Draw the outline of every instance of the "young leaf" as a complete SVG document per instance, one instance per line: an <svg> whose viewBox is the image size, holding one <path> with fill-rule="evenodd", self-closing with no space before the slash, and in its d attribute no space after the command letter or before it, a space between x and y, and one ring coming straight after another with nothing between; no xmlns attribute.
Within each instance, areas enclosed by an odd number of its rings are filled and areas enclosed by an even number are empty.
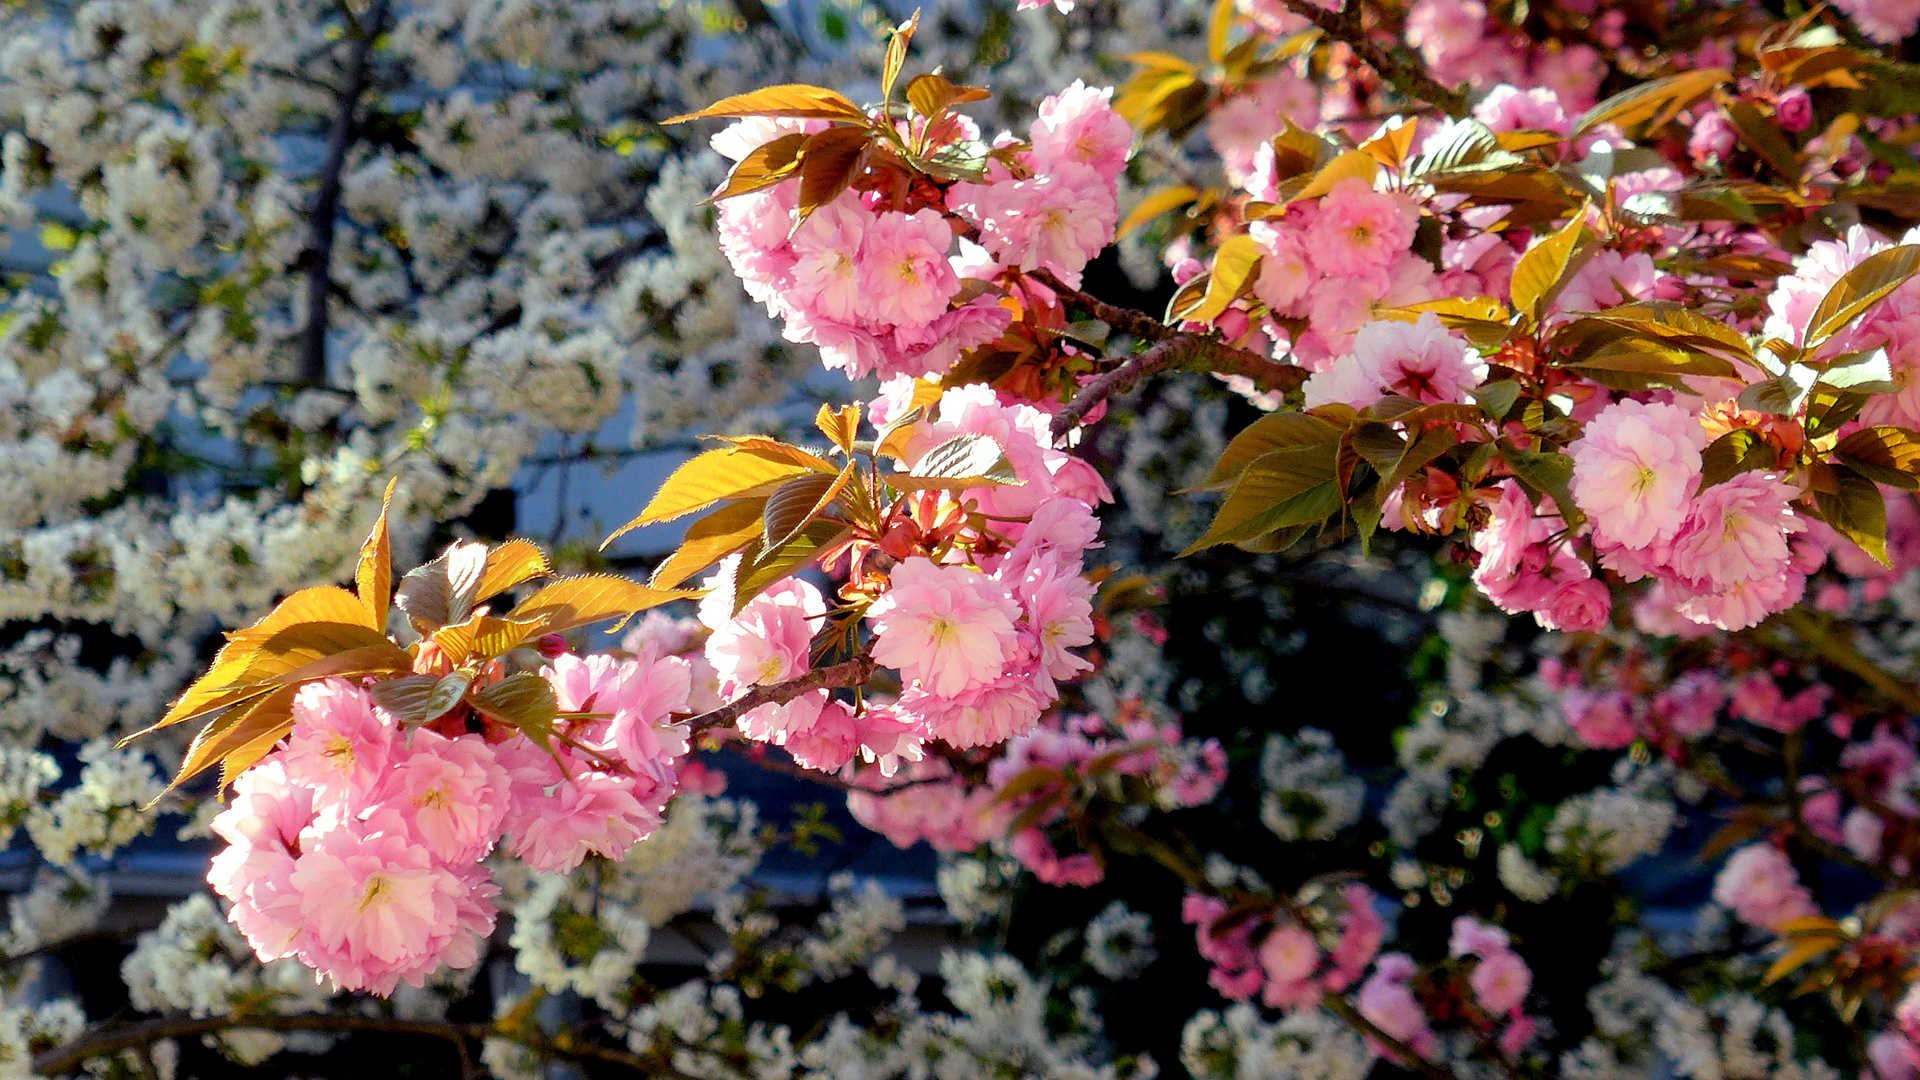
<svg viewBox="0 0 1920 1080"><path fill-rule="evenodd" d="M920 12L917 8L906 24L898 26L891 32L885 56L882 79L882 98L890 100L898 77L905 60L909 43L917 27Z"/></svg>
<svg viewBox="0 0 1920 1080"><path fill-rule="evenodd" d="M381 511L370 534L362 546L356 570L356 592L376 627L384 627L391 600L392 574L388 516L392 497L398 480L397 476L389 481L383 498Z"/></svg>
<svg viewBox="0 0 1920 1080"><path fill-rule="evenodd" d="M1744 100L1736 100L1727 104L1724 111L1739 140L1765 161L1789 186L1798 187L1802 170L1797 153L1791 142L1783 135L1777 123L1763 116L1752 103Z"/></svg>
<svg viewBox="0 0 1920 1080"><path fill-rule="evenodd" d="M1234 0L1215 0L1209 19L1207 44L1209 60L1215 64L1222 64L1227 56L1227 47L1231 32L1238 14L1238 7Z"/></svg>
<svg viewBox="0 0 1920 1080"><path fill-rule="evenodd" d="M978 87L956 85L938 73L928 73L917 77L909 83L907 94L908 101L919 114L931 120L955 105L985 100L991 96L988 90Z"/></svg>
<svg viewBox="0 0 1920 1080"><path fill-rule="evenodd" d="M796 230L819 207L832 201L845 191L863 167L867 149L873 139L873 131L864 127L843 126L830 128L811 136L802 154L799 168L800 192L795 225Z"/></svg>
<svg viewBox="0 0 1920 1080"><path fill-rule="evenodd" d="M467 694L467 702L478 711L495 720L518 729L538 744L550 750L551 728L558 714L558 700L553 688L546 680L531 672L521 672Z"/></svg>
<svg viewBox="0 0 1920 1080"><path fill-rule="evenodd" d="M457 669L437 679L423 700L422 711L423 715L422 722L430 722L444 716L459 704L474 680L475 672L465 669Z"/></svg>
<svg viewBox="0 0 1920 1080"><path fill-rule="evenodd" d="M622 618L675 600L697 598L699 592L657 589L609 575L586 575L561 580L547 586L527 598L509 614L513 620L544 620L541 633L554 633L616 617Z"/></svg>
<svg viewBox="0 0 1920 1080"><path fill-rule="evenodd" d="M412 660L405 651L382 638L379 642L337 652L298 664L299 654L270 645L262 652L256 651L243 668L222 668L220 664L190 687L161 720L119 741L122 747L149 733L226 708L236 706L281 688L333 676L361 676L408 671ZM298 633L297 626L281 633Z"/></svg>
<svg viewBox="0 0 1920 1080"><path fill-rule="evenodd" d="M1248 465L1226 498L1204 536L1182 553L1182 557L1214 545L1250 540L1277 529L1320 521L1338 510L1340 502L1336 473L1335 444L1294 447L1267 453Z"/></svg>
<svg viewBox="0 0 1920 1080"><path fill-rule="evenodd" d="M479 585L474 598L477 604L534 578L551 574L552 570L544 552L532 542L524 539L514 539L493 549L488 553Z"/></svg>
<svg viewBox="0 0 1920 1080"><path fill-rule="evenodd" d="M478 601L478 593L486 571L488 551L483 543L457 541L436 559L409 572L401 581L393 603L408 615L414 628L425 635L442 625L464 621Z"/></svg>
<svg viewBox="0 0 1920 1080"><path fill-rule="evenodd" d="M1292 195L1288 202L1296 202L1322 197L1343 180L1356 179L1371 187L1380 169L1380 163L1371 155L1360 150L1350 150L1342 153L1317 172L1309 183L1298 192Z"/></svg>
<svg viewBox="0 0 1920 1080"><path fill-rule="evenodd" d="M1723 69L1701 69L1682 73L1634 86L1595 105L1576 122L1571 138L1578 139L1601 125L1612 123L1631 137L1636 129L1658 130L1670 122L1682 111L1708 94L1731 77L1731 73Z"/></svg>
<svg viewBox="0 0 1920 1080"><path fill-rule="evenodd" d="M815 469L752 449L738 447L708 451L690 460L670 475L639 515L609 536L601 549L632 529L681 517L725 500L764 496L789 479Z"/></svg>
<svg viewBox="0 0 1920 1080"><path fill-rule="evenodd" d="M823 402L817 414L815 422L817 429L844 453L851 454L853 445L858 437L861 410L859 404L849 404L836 411Z"/></svg>
<svg viewBox="0 0 1920 1080"><path fill-rule="evenodd" d="M1890 426L1873 426L1856 431L1840 441L1834 450L1839 460L1873 481L1911 491L1920 489L1920 435L1908 429Z"/></svg>
<svg viewBox="0 0 1920 1080"><path fill-rule="evenodd" d="M1700 484L1702 490L1726 481L1743 472L1775 468L1778 463L1777 449L1752 430L1735 429L1719 437L1706 447L1702 454L1702 473Z"/></svg>
<svg viewBox="0 0 1920 1080"><path fill-rule="evenodd" d="M1187 185L1175 185L1150 193L1141 199L1126 215L1116 230L1116 236L1125 236L1156 218L1177 208L1193 203L1202 194L1198 189Z"/></svg>
<svg viewBox="0 0 1920 1080"><path fill-rule="evenodd" d="M433 718L427 715L427 702L439 680L433 676L413 674L377 682L372 685L369 692L374 701L404 725L416 726Z"/></svg>
<svg viewBox="0 0 1920 1080"><path fill-rule="evenodd" d="M272 744L291 730L293 722L291 708L298 687L287 686L222 714L210 723L194 739L163 796L249 744L264 738Z"/></svg>
<svg viewBox="0 0 1920 1080"><path fill-rule="evenodd" d="M1575 265L1575 256L1585 231L1585 209L1578 211L1565 227L1533 244L1516 262L1511 281L1511 292L1514 308L1536 321L1540 318L1542 306L1552 297Z"/></svg>
<svg viewBox="0 0 1920 1080"><path fill-rule="evenodd" d="M768 549L757 539L744 551L733 582L733 613L737 615L751 599L769 586L811 562L825 551L832 549L851 533L850 527L831 520L816 520L804 526L777 549Z"/></svg>
<svg viewBox="0 0 1920 1080"><path fill-rule="evenodd" d="M813 473L791 479L767 498L763 510L763 542L768 549L778 549L802 527L823 515L845 489L857 472L857 464L850 464L836 476Z"/></svg>
<svg viewBox="0 0 1920 1080"><path fill-rule="evenodd" d="M1815 505L1822 520L1858 545L1870 556L1882 564L1891 567L1886 541L1886 517L1884 499L1872 480L1848 467L1836 465L1833 469L1838 489L1832 492L1815 490Z"/></svg>
<svg viewBox="0 0 1920 1080"><path fill-rule="evenodd" d="M1811 353L1878 302L1911 279L1920 268L1920 245L1904 244L1870 255L1840 278L1826 293L1810 318L1803 341L1805 350Z"/></svg>
<svg viewBox="0 0 1920 1080"><path fill-rule="evenodd" d="M801 152L811 137L805 133L790 133L769 141L754 149L732 169L723 188L712 197L714 202L770 187L792 176L799 166Z"/></svg>
<svg viewBox="0 0 1920 1080"><path fill-rule="evenodd" d="M1224 312L1249 284L1257 272L1261 253L1257 243L1248 234L1236 234L1224 242L1216 252L1204 297L1196 308L1184 314L1185 318L1204 323L1210 322Z"/></svg>
<svg viewBox="0 0 1920 1080"><path fill-rule="evenodd" d="M1498 452L1516 479L1536 497L1551 496L1559 513L1567 525L1576 527L1586 519L1569 494L1574 462L1564 453L1542 453L1518 449L1502 442Z"/></svg>
<svg viewBox="0 0 1920 1080"><path fill-rule="evenodd" d="M492 659L500 656L545 632L544 624L537 620L506 619L483 615L435 631L432 638L456 664L470 658Z"/></svg>
<svg viewBox="0 0 1920 1080"><path fill-rule="evenodd" d="M713 564L764 536L763 515L766 499L747 499L725 505L693 523L680 546L656 568L650 580L652 588L673 589Z"/></svg>
<svg viewBox="0 0 1920 1080"><path fill-rule="evenodd" d="M1186 489L1175 494L1222 489L1230 485L1254 460L1271 451L1293 447L1311 445L1333 446L1340 440L1341 429L1317 416L1296 412L1275 412L1263 416L1234 436L1202 485Z"/></svg>
<svg viewBox="0 0 1920 1080"><path fill-rule="evenodd" d="M1020 480L998 443L985 435L969 434L954 437L927 451L907 473L882 474L883 481L897 490L937 489L957 492L970 488L1021 484Z"/></svg>
<svg viewBox="0 0 1920 1080"><path fill-rule="evenodd" d="M783 84L728 97L696 112L673 117L662 123L668 126L701 118L758 116L837 120L865 123L868 119L864 111L842 95L830 89L800 84Z"/></svg>
<svg viewBox="0 0 1920 1080"><path fill-rule="evenodd" d="M1814 384L1818 373L1802 364L1792 364L1780 375L1748 386L1738 395L1737 402L1744 409L1790 417L1798 414Z"/></svg>

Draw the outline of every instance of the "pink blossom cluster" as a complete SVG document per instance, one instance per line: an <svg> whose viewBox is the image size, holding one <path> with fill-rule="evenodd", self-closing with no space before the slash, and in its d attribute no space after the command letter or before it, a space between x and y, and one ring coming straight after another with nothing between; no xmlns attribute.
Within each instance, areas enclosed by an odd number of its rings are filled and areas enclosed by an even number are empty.
<svg viewBox="0 0 1920 1080"><path fill-rule="evenodd" d="M1420 214L1418 205L1405 193L1376 191L1364 178L1350 177L1337 181L1323 197L1289 203L1283 213L1250 222L1248 232L1262 254L1253 293L1277 321L1270 325L1275 356L1291 355L1294 362L1315 371L1324 370L1338 357L1356 349L1356 333L1370 320L1375 307L1412 304L1437 295L1433 265L1410 250ZM1269 164L1271 149L1257 161L1253 192L1255 198L1274 199L1278 193Z"/></svg>
<svg viewBox="0 0 1920 1080"><path fill-rule="evenodd" d="M594 717L556 723L565 740L543 749L522 734L486 722L484 734L444 722L407 730L358 682L336 677L303 686L293 701L294 727L285 742L235 780L233 802L213 820L213 831L230 845L212 860L208 881L231 905L229 915L264 961L293 956L342 988L390 994L401 979L416 986L441 966L470 967L494 926L496 889L482 861L501 842L534 870L568 872L591 853L615 859L654 830L676 786L676 763L687 751L685 728L666 721L688 701L688 668L682 660L561 655L540 674L553 686L561 711Z"/></svg>
<svg viewBox="0 0 1920 1080"><path fill-rule="evenodd" d="M1607 69L1606 57L1593 46L1582 42L1558 43L1552 48L1516 32L1481 0L1418 0L1408 9L1404 41L1420 52L1432 74L1447 86L1464 83L1491 88L1503 83L1550 90L1573 113L1593 105L1600 80ZM1590 37L1614 49L1623 45L1624 11L1609 11L1594 21ZM1565 6L1571 11L1598 12L1597 0L1583 0Z"/></svg>
<svg viewBox="0 0 1920 1080"><path fill-rule="evenodd" d="M994 157L982 182L954 182L941 189L927 178L857 182L801 220L799 177L720 201L719 244L750 295L783 321L787 340L818 345L826 365L858 378L869 374L918 376L943 372L967 350L994 340L1010 326L1011 314L992 293L963 289L963 279L989 280L1003 271L1046 269L1075 284L1086 262L1111 242L1118 213L1115 183L1130 150L1133 131L1108 105L1112 91L1076 84L1042 102L1025 147L1006 161ZM825 130L822 121L742 120L714 138L714 147L737 162L776 137ZM984 151L978 126L958 115L928 131L930 153L965 143Z"/></svg>
<svg viewBox="0 0 1920 1080"><path fill-rule="evenodd" d="M1115 721L1087 715L1049 717L1031 732L1012 738L986 768L986 783L969 786L941 758L927 757L889 779L876 768L860 772L848 803L854 818L904 849L923 839L939 851L965 851L1006 836L1010 825L1039 800L1064 792L1097 761L1114 774L1144 779L1164 808L1200 806L1212 800L1226 776L1226 753L1217 740L1184 738L1177 719L1155 720L1138 708L1125 708ZM1061 853L1055 842L1069 814L1064 801L1007 839L1009 853L1045 884L1089 886L1104 879L1104 867L1087 852ZM1047 775L1042 783L1034 783L1035 770ZM1018 781L1020 793L1008 791Z"/></svg>
<svg viewBox="0 0 1920 1080"><path fill-rule="evenodd" d="M1506 1025L1500 1037L1502 1050L1510 1055L1516 1055L1537 1030L1537 1022L1525 1015L1524 1004L1532 985L1531 969L1512 947L1507 931L1470 916L1460 916L1453 921L1449 942L1449 955L1456 959L1473 958L1474 963L1467 979L1477 1006L1497 1023Z"/></svg>
<svg viewBox="0 0 1920 1080"><path fill-rule="evenodd" d="M1851 326L1819 347L1818 356L1832 358L1848 353L1884 349L1897 387L1893 392L1875 394L1861 415L1864 422L1920 427L1920 323L1920 281L1909 281L1877 304ZM1779 278L1769 300L1764 332L1799 345L1810 328L1807 324L1830 288L1846 273L1867 258L1894 245L1867 226L1853 226L1839 239L1815 243L1795 261L1795 274ZM1901 238L1901 243L1920 243L1920 230L1911 230Z"/></svg>
<svg viewBox="0 0 1920 1080"><path fill-rule="evenodd" d="M1386 925L1376 908L1376 895L1364 885L1350 882L1333 893L1324 907L1309 909L1321 921L1314 927L1304 926L1283 915L1271 924L1247 917L1224 923L1232 907L1219 897L1196 893L1187 894L1182 906L1182 919L1195 927L1197 952L1213 966L1207 980L1223 997L1243 1001L1259 993L1265 1005L1290 1010L1316 1005L1327 992L1341 992L1354 985L1374 961L1385 938Z"/></svg>
<svg viewBox="0 0 1920 1080"><path fill-rule="evenodd" d="M1083 558L1099 532L1092 506L1112 497L1089 464L1052 447L1047 414L977 384L948 390L911 431L902 457L909 470L928 454L960 438L982 440L1002 454L1017 482L954 491L924 490L910 496L886 535L847 549L853 589L880 588L865 610L874 660L899 672L902 690L892 701L867 701L858 710L820 690L753 709L737 725L743 736L782 747L804 766L834 772L859 758L892 773L901 761L919 760L925 740L938 739L960 749L997 744L1032 728L1059 696L1058 682L1077 679L1093 666L1074 650L1093 642L1092 585L1083 575ZM786 578L733 612L734 556L709 579L700 618L712 632L704 647L722 699L803 676L813 669L812 644L829 615L826 596L810 581ZM878 426L910 411L916 381L902 378L890 384L868 414ZM864 569L875 552L891 561L884 578L870 578Z"/></svg>
<svg viewBox="0 0 1920 1080"><path fill-rule="evenodd" d="M1714 880L1712 895L1715 901L1728 908L1742 921L1761 929L1778 930L1786 923L1817 914L1810 891L1800 883L1799 876L1783 849L1768 843L1758 843L1742 848L1731 855Z"/></svg>

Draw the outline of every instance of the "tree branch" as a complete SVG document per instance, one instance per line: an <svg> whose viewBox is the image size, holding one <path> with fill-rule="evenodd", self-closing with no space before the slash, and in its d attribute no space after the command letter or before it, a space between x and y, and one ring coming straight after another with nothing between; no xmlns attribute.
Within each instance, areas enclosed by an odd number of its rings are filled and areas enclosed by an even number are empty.
<svg viewBox="0 0 1920 1080"><path fill-rule="evenodd" d="M1469 111L1465 95L1439 83L1404 46L1384 47L1369 37L1361 17L1361 0L1344 0L1338 10L1328 10L1309 0L1284 0L1286 7L1295 14L1307 19L1329 36L1348 45L1356 55L1406 98L1433 104L1455 119L1465 117Z"/></svg>
<svg viewBox="0 0 1920 1080"><path fill-rule="evenodd" d="M1301 367L1277 362L1248 350L1237 348L1211 335L1177 330L1143 312L1117 306L1067 286L1048 271L1040 270L1029 274L1056 294L1064 304L1082 310L1115 329L1153 345L1084 384L1069 403L1052 419L1052 433L1056 438L1066 433L1099 403L1150 376L1171 368L1190 366L1213 373L1249 377L1260 389L1288 391L1302 383L1310 373Z"/></svg>
<svg viewBox="0 0 1920 1080"><path fill-rule="evenodd" d="M783 704L812 692L823 689L847 688L863 685L872 677L877 665L870 655L862 654L848 661L815 669L802 676L782 682L753 688L729 704L697 716L688 721L689 733L697 734L708 729L732 724L744 714L764 704Z"/></svg>
<svg viewBox="0 0 1920 1080"><path fill-rule="evenodd" d="M86 1060L148 1045L161 1039L191 1037L229 1030L364 1032L436 1038L464 1045L465 1041L496 1037L517 1042L539 1052L624 1066L642 1074L656 1074L655 1063L621 1050L578 1041L565 1035L550 1038L499 1028L492 1024L401 1020L350 1014L329 1013L279 1016L235 1016L199 1018L178 1014L130 1024L99 1028L77 1040L34 1057L33 1075L52 1077L76 1072Z"/></svg>
<svg viewBox="0 0 1920 1080"><path fill-rule="evenodd" d="M375 39L386 29L391 0L377 0L364 26L359 27L348 58L345 84L340 95L340 107L331 130L327 154L320 175L320 185L309 217L310 245L306 252L308 311L300 342L299 380L306 385L323 385L326 380L326 344L329 328L328 307L331 290L330 266L338 207L347 155L357 134L359 108L370 78L371 54Z"/></svg>

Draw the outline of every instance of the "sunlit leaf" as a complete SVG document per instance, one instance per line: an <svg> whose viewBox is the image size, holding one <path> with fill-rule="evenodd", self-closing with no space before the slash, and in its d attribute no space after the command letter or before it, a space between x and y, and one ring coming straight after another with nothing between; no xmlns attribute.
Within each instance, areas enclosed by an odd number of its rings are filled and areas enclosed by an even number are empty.
<svg viewBox="0 0 1920 1080"><path fill-rule="evenodd" d="M381 511L367 539L363 542L356 568L356 592L376 628L384 626L391 601L392 583L391 551L388 518L392 498L398 478L389 480L383 499Z"/></svg>
<svg viewBox="0 0 1920 1080"><path fill-rule="evenodd" d="M1541 316L1543 306L1560 288L1575 265L1575 257L1585 233L1585 212L1576 214L1568 224L1554 233L1538 241L1520 256L1513 270L1511 288L1514 308L1536 320Z"/></svg>
<svg viewBox="0 0 1920 1080"><path fill-rule="evenodd" d="M655 588L670 589L680 585L709 566L764 536L763 515L766 499L742 499L721 507L693 523L679 547L655 569L649 583Z"/></svg>
<svg viewBox="0 0 1920 1080"><path fill-rule="evenodd" d="M967 434L953 437L926 452L906 473L882 474L882 481L898 490L938 489L957 492L972 488L1017 484L1021 482L998 442L984 435Z"/></svg>
<svg viewBox="0 0 1920 1080"><path fill-rule="evenodd" d="M842 95L830 89L800 84L783 84L731 96L693 113L679 115L662 122L667 126L701 118L764 116L866 122L865 112Z"/></svg>
<svg viewBox="0 0 1920 1080"><path fill-rule="evenodd" d="M1578 139L1599 126L1610 123L1632 136L1639 129L1658 130L1730 78L1731 73L1723 69L1698 69L1639 84L1598 103L1581 116L1572 133L1572 138Z"/></svg>
<svg viewBox="0 0 1920 1080"><path fill-rule="evenodd" d="M1185 318L1204 323L1210 322L1224 312L1249 284L1257 270L1261 254L1258 244L1248 234L1236 234L1225 241L1216 252L1204 296L1198 306L1184 314Z"/></svg>
<svg viewBox="0 0 1920 1080"><path fill-rule="evenodd" d="M586 575L556 581L528 597L512 610L510 617L515 620L544 620L543 633L554 633L612 618L624 619L636 613L676 600L697 598L700 592L659 589L610 575Z"/></svg>

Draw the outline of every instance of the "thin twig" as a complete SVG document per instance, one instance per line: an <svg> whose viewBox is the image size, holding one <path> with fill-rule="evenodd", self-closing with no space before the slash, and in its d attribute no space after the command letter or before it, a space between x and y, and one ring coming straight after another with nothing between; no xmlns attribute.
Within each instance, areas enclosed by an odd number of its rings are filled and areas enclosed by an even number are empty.
<svg viewBox="0 0 1920 1080"><path fill-rule="evenodd" d="M161 1039L190 1037L233 1030L360 1032L417 1036L458 1042L496 1037L524 1044L537 1052L620 1065L645 1074L655 1073L655 1064L635 1054L595 1044L580 1042L565 1035L548 1038L486 1024L402 1020L353 1014L327 1013L277 1016L235 1016L200 1018L177 1014L136 1023L98 1029L81 1038L35 1057L32 1071L39 1076L59 1076L77 1071L86 1060L152 1044Z"/></svg>
<svg viewBox="0 0 1920 1080"><path fill-rule="evenodd" d="M1416 56L1403 46L1384 47L1370 37L1361 18L1361 0L1344 0L1338 10L1328 10L1309 0L1283 0L1288 9L1297 15L1306 18L1330 37L1349 46L1358 57L1406 98L1432 104L1456 119L1467 116L1468 105L1465 95L1443 85L1430 74Z"/></svg>
<svg viewBox="0 0 1920 1080"><path fill-rule="evenodd" d="M1052 434L1057 438L1071 429L1101 402L1158 372L1185 365L1218 374L1247 376L1261 390L1289 391L1305 380L1309 373L1305 369L1282 363L1229 344L1209 334L1180 331L1143 312L1113 305L1066 285L1044 269L1031 274L1067 304L1132 337L1154 344L1086 383L1052 420Z"/></svg>
<svg viewBox="0 0 1920 1080"><path fill-rule="evenodd" d="M309 219L311 236L309 249L303 254L307 262L307 319L301 333L299 379L307 385L320 385L326 382L326 342L329 329L328 306L332 287L330 269L338 207L347 155L357 135L360 104L370 78L371 55L375 39L385 31L391 0L377 0L365 26L355 26L359 32L352 45L347 64L345 85L340 94L340 105L331 130L327 154L320 175L320 185Z"/></svg>
<svg viewBox="0 0 1920 1080"><path fill-rule="evenodd" d="M862 654L850 660L813 670L804 675L778 683L755 687L729 704L697 716L688 721L689 733L697 734L708 729L732 724L742 715L764 704L783 704L820 689L848 688L863 685L871 678L877 666L870 655Z"/></svg>

